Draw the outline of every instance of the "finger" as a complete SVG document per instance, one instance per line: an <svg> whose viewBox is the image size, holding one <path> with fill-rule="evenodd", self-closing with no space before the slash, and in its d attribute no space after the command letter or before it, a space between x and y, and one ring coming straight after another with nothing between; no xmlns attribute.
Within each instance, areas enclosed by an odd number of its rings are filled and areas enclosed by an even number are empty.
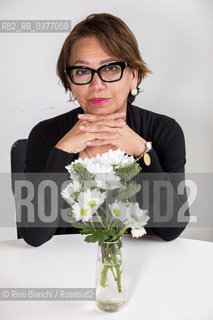
<svg viewBox="0 0 213 320"><path fill-rule="evenodd" d="M117 120L111 119L104 119L96 123L98 124L103 126L103 125L114 128L115 127L121 127L125 126L126 122L124 120L120 119L115 119Z"/></svg>
<svg viewBox="0 0 213 320"><path fill-rule="evenodd" d="M94 134L95 138L96 139L103 140L116 139L120 137L120 134L117 132L99 132Z"/></svg>
<svg viewBox="0 0 213 320"><path fill-rule="evenodd" d="M117 132L105 132L91 133L87 132L86 135L87 135L86 140L87 141L92 141L96 139L97 140L105 140L114 139L112 140L119 138L120 134Z"/></svg>
<svg viewBox="0 0 213 320"><path fill-rule="evenodd" d="M78 118L82 120L85 120L93 122L96 121L104 119L117 119L122 118L124 117L126 113L124 112L120 113L115 113L106 115L102 115L86 114L88 113L82 114L78 114Z"/></svg>
<svg viewBox="0 0 213 320"><path fill-rule="evenodd" d="M122 128L127 124L122 120L102 120L101 122L91 123L84 123L80 124L79 129L83 131L96 132L103 132L105 131L112 132L116 130L116 128Z"/></svg>
<svg viewBox="0 0 213 320"><path fill-rule="evenodd" d="M95 139L97 140L88 141L85 143L89 146L96 146L107 145L111 144L112 145L118 145L118 140L116 139L109 139L103 140Z"/></svg>

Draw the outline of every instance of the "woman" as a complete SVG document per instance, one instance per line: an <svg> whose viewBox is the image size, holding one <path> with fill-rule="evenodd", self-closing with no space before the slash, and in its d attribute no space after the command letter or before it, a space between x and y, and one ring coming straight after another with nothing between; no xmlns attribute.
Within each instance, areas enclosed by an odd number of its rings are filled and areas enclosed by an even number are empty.
<svg viewBox="0 0 213 320"><path fill-rule="evenodd" d="M143 78L151 72L141 57L136 40L133 34L122 20L112 15L104 13L91 15L75 26L63 44L57 65L57 73L61 80L66 91L70 91L73 100L77 100L80 107L69 112L48 120L43 121L34 127L29 136L26 155L25 172L66 172L65 166L79 157L83 158L90 157L106 152L110 149L123 149L126 154L136 156L144 171L157 173L174 172L184 174L185 156L185 145L183 133L177 122L174 119L131 105L139 91L139 86ZM60 218L54 227L46 228L20 228L19 232L28 243L35 246L40 245L51 238L55 234L76 232L69 227L61 227ZM173 240L185 229L186 224L175 225L172 229L169 223L167 227L146 227L148 234L155 234L166 240ZM182 199L175 194L175 205L174 218L185 199L185 195ZM145 167L143 161L143 155L145 151L149 151L152 165ZM172 182L175 187L178 181ZM149 145L152 140L152 149Z"/></svg>

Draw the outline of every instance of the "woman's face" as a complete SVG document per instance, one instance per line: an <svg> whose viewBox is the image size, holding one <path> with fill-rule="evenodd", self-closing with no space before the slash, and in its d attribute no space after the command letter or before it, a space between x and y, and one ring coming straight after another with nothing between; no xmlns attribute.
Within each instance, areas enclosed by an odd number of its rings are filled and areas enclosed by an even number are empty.
<svg viewBox="0 0 213 320"><path fill-rule="evenodd" d="M137 87L137 80L138 74L136 70L126 67L123 72L121 80L111 83L103 82L96 72L91 83L83 85L75 85L69 80L70 87L72 92L75 96L85 113L96 114L103 114L101 115L110 114L116 112L126 112L127 102L127 98L131 90ZM113 62L124 61L116 57L110 56L104 51L95 38L84 38L76 42L72 49L72 55L68 65L73 66L80 66L89 67L93 69L97 69L103 65ZM103 98L107 100L93 101L97 98Z"/></svg>

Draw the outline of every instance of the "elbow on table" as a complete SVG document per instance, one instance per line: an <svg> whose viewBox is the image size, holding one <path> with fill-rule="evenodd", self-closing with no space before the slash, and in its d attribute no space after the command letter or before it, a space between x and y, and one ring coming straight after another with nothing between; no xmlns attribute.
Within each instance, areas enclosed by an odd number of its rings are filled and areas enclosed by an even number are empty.
<svg viewBox="0 0 213 320"><path fill-rule="evenodd" d="M177 224L178 223L174 224L175 226L156 227L151 228L151 232L156 235L158 236L165 241L170 241L174 240L180 236L183 231L184 231L188 224L190 219L189 210L188 210L186 215L185 216L185 221Z"/></svg>
<svg viewBox="0 0 213 320"><path fill-rule="evenodd" d="M53 234L48 234L42 233L42 236L40 232L36 232L39 230L33 230L31 227L30 231L28 228L20 228L18 229L19 233L25 242L29 245L33 247L38 247L42 245L48 241L52 238Z"/></svg>
<svg viewBox="0 0 213 320"><path fill-rule="evenodd" d="M26 239L23 240L29 245L33 247L39 247L48 241L50 239L43 241L36 239L31 240L33 239L30 240Z"/></svg>
<svg viewBox="0 0 213 320"><path fill-rule="evenodd" d="M182 232L183 232L185 228L181 227L177 227L175 228L169 227L171 228L156 228L155 233L158 236L165 241L170 241L174 240L179 237Z"/></svg>

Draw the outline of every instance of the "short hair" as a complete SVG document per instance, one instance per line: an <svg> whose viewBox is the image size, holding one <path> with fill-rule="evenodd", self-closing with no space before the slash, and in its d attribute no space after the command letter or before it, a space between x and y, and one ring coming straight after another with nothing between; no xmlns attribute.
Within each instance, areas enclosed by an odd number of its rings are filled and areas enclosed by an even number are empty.
<svg viewBox="0 0 213 320"><path fill-rule="evenodd" d="M66 92L70 90L68 79L65 70L69 63L70 58L72 54L72 50L73 46L78 40L89 37L95 37L105 52L120 58L127 62L129 67L134 69L138 69L138 78L137 91L140 92L139 85L144 77L149 73L152 73L142 58L139 50L137 41L134 35L127 25L119 18L113 15L106 13L101 13L97 14L91 14L84 20L78 23L72 30L66 39L62 47L57 63L56 72L60 79L64 87ZM127 99L130 104L135 100L135 96L131 95L131 91Z"/></svg>

